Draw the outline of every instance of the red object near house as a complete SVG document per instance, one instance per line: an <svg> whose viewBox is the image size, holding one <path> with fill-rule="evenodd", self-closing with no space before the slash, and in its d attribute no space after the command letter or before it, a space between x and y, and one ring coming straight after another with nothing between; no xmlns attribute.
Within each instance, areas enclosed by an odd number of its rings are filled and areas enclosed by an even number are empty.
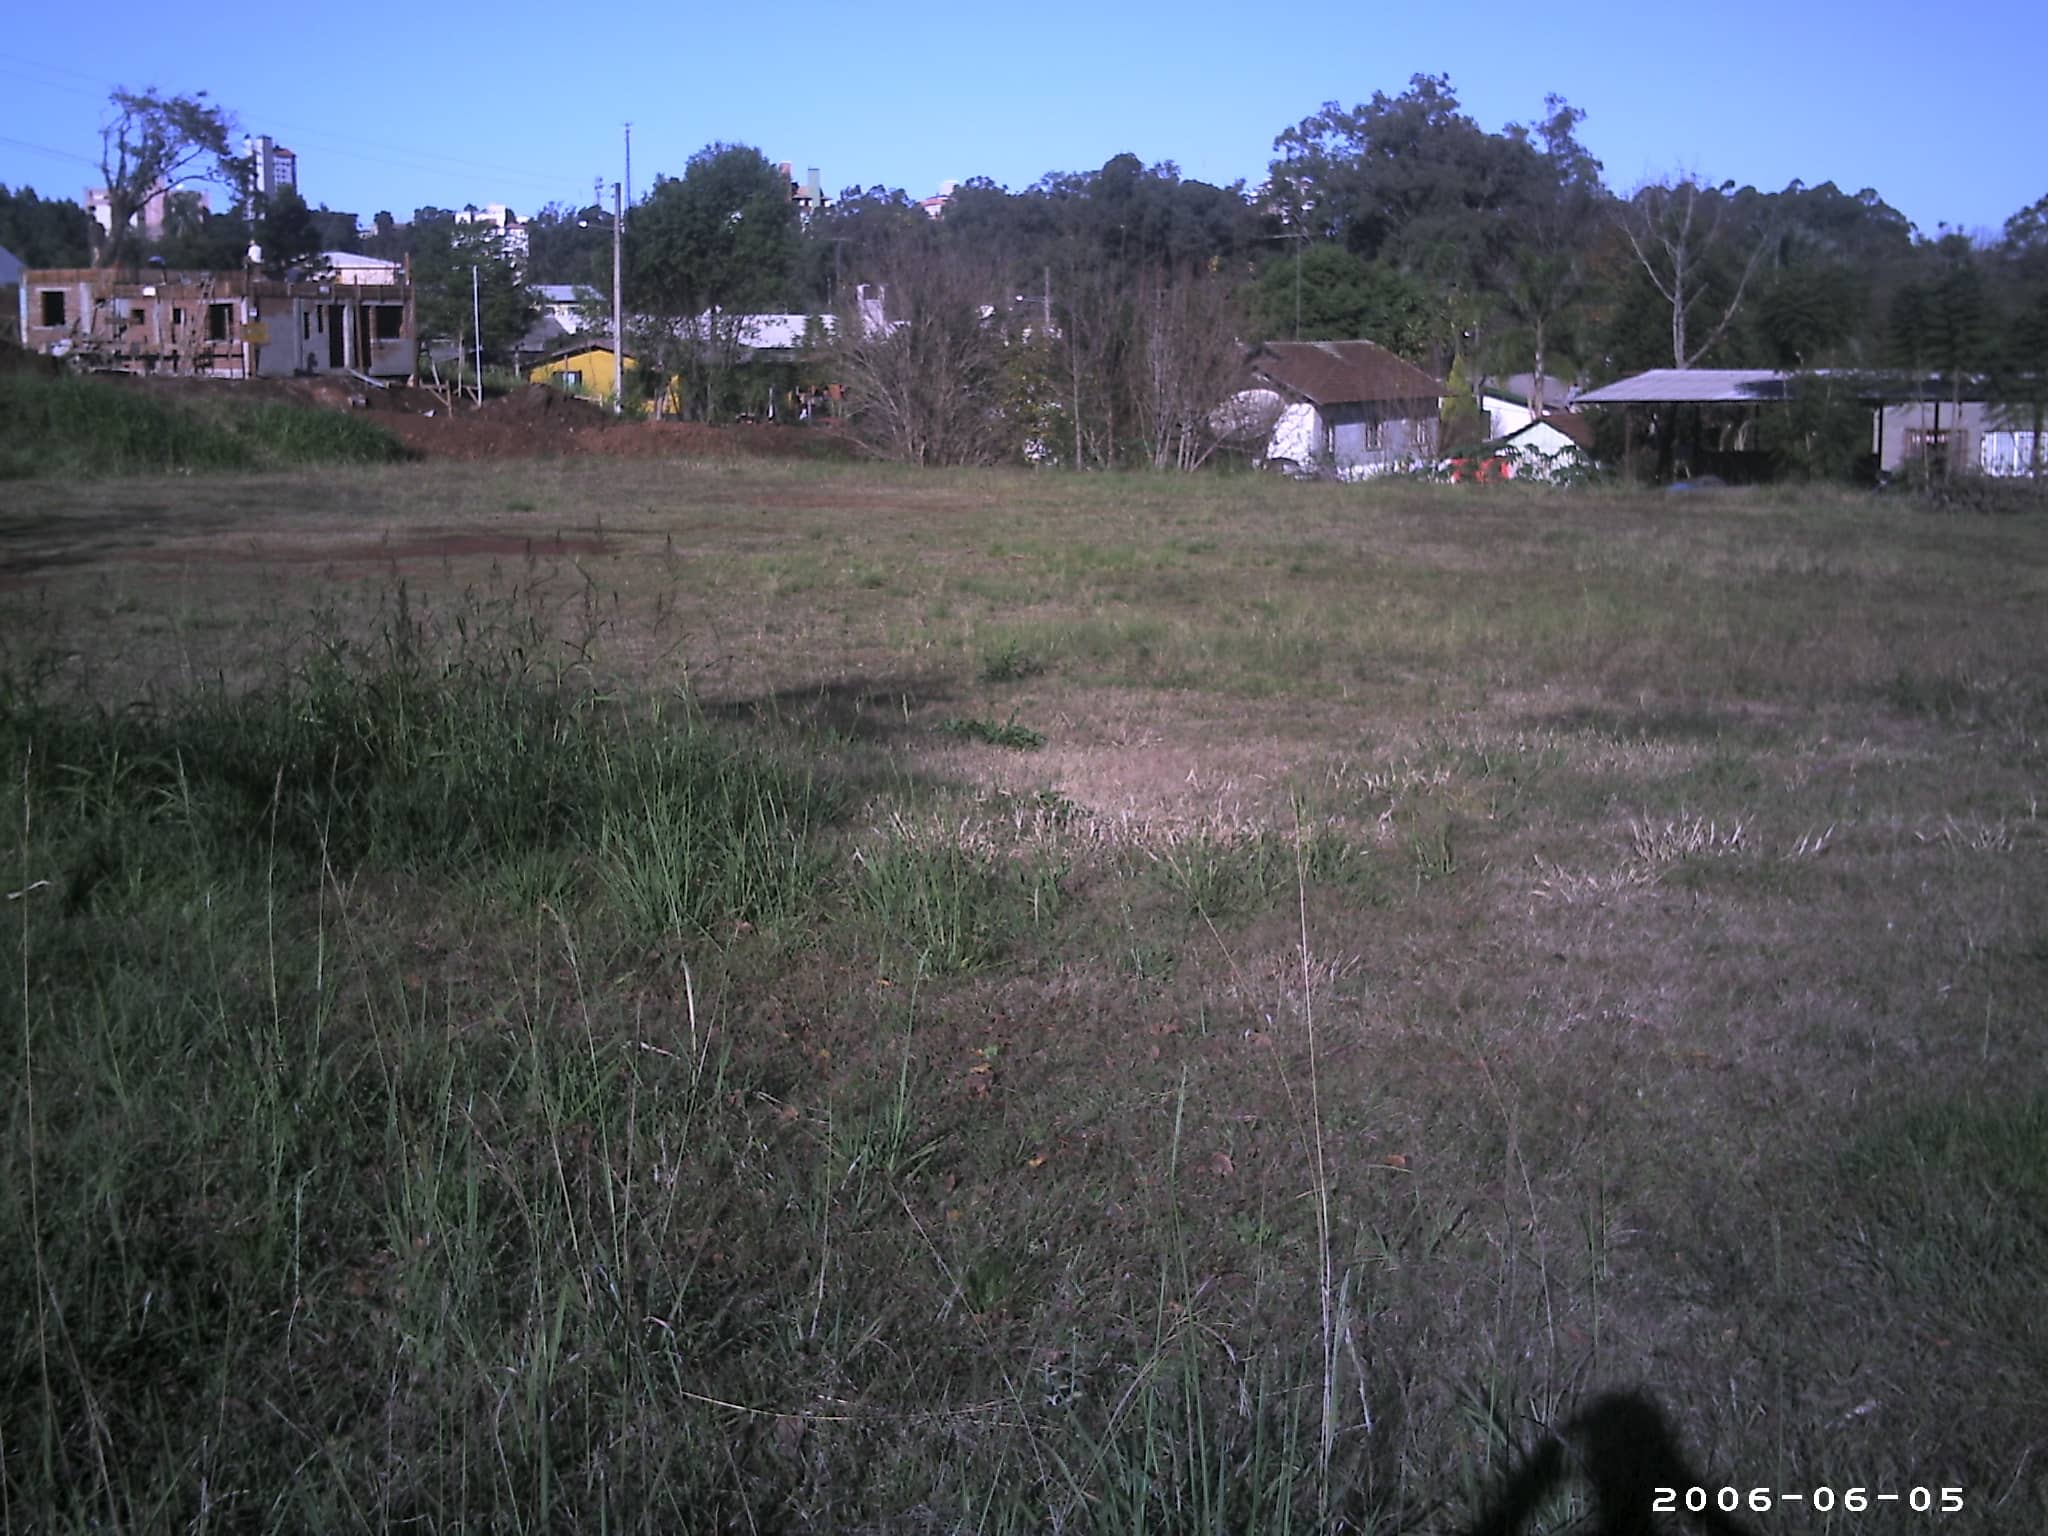
<svg viewBox="0 0 2048 1536"><path fill-rule="evenodd" d="M1450 466L1450 478L1455 483L1485 483L1491 481L1504 481L1514 479L1515 467L1513 460L1499 455L1490 455L1477 459L1452 459Z"/></svg>

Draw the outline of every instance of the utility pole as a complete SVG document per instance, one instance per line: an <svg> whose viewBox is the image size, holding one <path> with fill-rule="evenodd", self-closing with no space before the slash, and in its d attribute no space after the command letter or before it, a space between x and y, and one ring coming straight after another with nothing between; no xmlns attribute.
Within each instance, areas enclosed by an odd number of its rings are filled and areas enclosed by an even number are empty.
<svg viewBox="0 0 2048 1536"><path fill-rule="evenodd" d="M613 342L615 381L614 394L614 415L622 415L624 378L622 279L623 259L623 213L622 184L614 182L613 186L614 198L613 303Z"/></svg>
<svg viewBox="0 0 2048 1536"><path fill-rule="evenodd" d="M1308 231L1296 230L1266 238L1295 242L1295 311L1292 340L1299 341L1302 320L1303 290L1303 278L1302 259L1303 243L1312 238Z"/></svg>
<svg viewBox="0 0 2048 1536"><path fill-rule="evenodd" d="M626 206L632 206L631 155L631 134L632 124L628 122L624 124L625 133L624 157L624 200Z"/></svg>
<svg viewBox="0 0 2048 1536"><path fill-rule="evenodd" d="M476 365L476 398L479 408L483 402L483 384L482 380L483 356L480 315L480 287L479 268L472 264L473 321L476 339L475 355Z"/></svg>

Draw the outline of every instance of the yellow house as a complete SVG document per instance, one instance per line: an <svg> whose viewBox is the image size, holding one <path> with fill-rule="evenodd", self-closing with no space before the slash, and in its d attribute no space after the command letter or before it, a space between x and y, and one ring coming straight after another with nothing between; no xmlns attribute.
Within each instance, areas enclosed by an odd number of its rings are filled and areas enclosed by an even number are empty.
<svg viewBox="0 0 2048 1536"><path fill-rule="evenodd" d="M545 356L529 369L529 382L552 384L569 392L609 401L615 394L617 385L613 350L609 342L584 340L570 343ZM630 372L640 365L629 351L623 358L624 367Z"/></svg>

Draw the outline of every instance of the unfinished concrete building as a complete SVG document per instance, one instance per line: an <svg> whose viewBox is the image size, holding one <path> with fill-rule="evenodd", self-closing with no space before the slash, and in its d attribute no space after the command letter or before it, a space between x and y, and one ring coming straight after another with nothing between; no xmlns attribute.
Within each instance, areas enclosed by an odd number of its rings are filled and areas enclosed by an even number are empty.
<svg viewBox="0 0 2048 1536"><path fill-rule="evenodd" d="M410 283L367 284L273 279L246 272L49 269L24 272L19 291L21 344L31 351L65 358L84 370L220 378L276 378L328 373L352 373L382 379L409 377L415 367L414 308Z"/></svg>

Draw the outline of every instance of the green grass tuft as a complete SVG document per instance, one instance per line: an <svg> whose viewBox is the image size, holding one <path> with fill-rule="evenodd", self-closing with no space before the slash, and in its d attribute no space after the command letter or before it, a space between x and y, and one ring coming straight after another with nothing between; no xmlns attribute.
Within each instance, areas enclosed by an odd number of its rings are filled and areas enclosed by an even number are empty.
<svg viewBox="0 0 2048 1536"><path fill-rule="evenodd" d="M1028 751L1041 749L1046 739L1043 733L1017 723L1014 715L1001 722L982 717L950 718L941 722L936 728L940 734L958 740Z"/></svg>

